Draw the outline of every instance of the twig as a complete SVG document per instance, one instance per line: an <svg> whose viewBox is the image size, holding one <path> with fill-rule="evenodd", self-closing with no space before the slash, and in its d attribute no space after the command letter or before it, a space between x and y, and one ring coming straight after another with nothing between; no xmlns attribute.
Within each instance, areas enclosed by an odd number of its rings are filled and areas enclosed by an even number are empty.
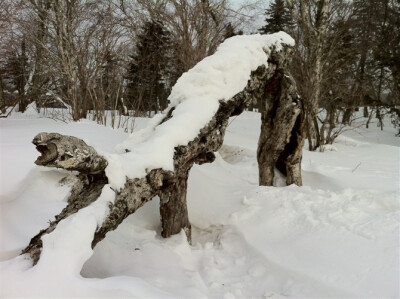
<svg viewBox="0 0 400 299"><path fill-rule="evenodd" d="M356 170L362 163L360 162L352 171L353 174Z"/></svg>

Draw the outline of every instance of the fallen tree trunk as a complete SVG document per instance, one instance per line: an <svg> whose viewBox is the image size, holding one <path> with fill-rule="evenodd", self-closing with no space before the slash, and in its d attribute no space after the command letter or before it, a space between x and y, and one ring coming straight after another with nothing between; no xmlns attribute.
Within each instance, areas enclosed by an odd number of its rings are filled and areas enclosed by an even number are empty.
<svg viewBox="0 0 400 299"><path fill-rule="evenodd" d="M267 96L275 91L267 88L286 67L293 47L280 38L276 38L270 43L266 40L262 60L258 67L254 68L249 75L247 83L243 89L227 99L219 98L207 107L212 113L205 123L197 129L197 133L184 144L173 145L171 149L166 147L164 151L173 153L172 167L152 161L151 166L145 167L141 164L143 149L156 151L159 140L169 140L178 133L172 132L170 128L179 129L182 125L179 119L190 121L199 111L192 108L188 109L179 92L172 96L175 100L166 111L163 117L151 131L148 139L137 145L125 149L125 153L107 159L98 155L96 151L77 138L55 134L42 133L35 137L34 142L41 154L36 163L43 166L57 167L80 172L78 179L73 188L71 196L66 207L47 228L34 237L22 253L29 254L35 265L38 261L44 245L42 236L54 232L62 220L83 218L81 210L92 211L97 225L93 232L91 243L92 248L106 236L107 232L114 230L124 219L157 195L160 197L160 210L163 238L178 233L183 229L190 242L191 230L186 203L187 183L189 172L194 163L202 164L214 161L214 154L222 145L229 117L240 114L250 103L255 103L266 97L271 100L282 100L276 96ZM143 176L140 171L128 175L123 173L124 164L129 164L133 168L143 168ZM293 92L293 86L282 84L281 88L282 94L290 87L289 94ZM119 169L122 174L116 179L112 170ZM193 107L202 107L198 106L197 101L192 101ZM296 132L291 123L292 137ZM192 73L199 73L201 66ZM290 161L291 157L285 157L285 161ZM192 79L190 71L187 80ZM174 141L160 144L174 144ZM289 172L295 172L288 165ZM116 163L120 159L122 164ZM209 103L206 98L204 103Z"/></svg>
<svg viewBox="0 0 400 299"><path fill-rule="evenodd" d="M41 166L60 168L71 171L77 171L84 174L90 174L94 175L103 173L108 164L106 159L98 154L94 148L89 146L83 141L75 137L69 136L65 136L55 133L41 133L34 137L32 142L36 147L36 148L41 154L34 163Z"/></svg>

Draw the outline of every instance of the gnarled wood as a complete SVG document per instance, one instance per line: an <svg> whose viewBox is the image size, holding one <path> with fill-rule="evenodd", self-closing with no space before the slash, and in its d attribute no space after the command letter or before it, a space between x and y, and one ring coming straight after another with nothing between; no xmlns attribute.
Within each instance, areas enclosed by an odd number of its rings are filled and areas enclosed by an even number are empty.
<svg viewBox="0 0 400 299"><path fill-rule="evenodd" d="M275 84L278 89L280 84L287 82L282 71L289 61L288 57L292 51L290 47L283 45L279 52L272 47L268 66L262 65L252 72L247 85L243 90L230 99L220 102L217 111L207 124L201 129L196 137L185 145L176 146L173 159L174 171L159 168L149 169L144 177L128 178L122 190L115 190L115 200L109 207L109 211L102 223L94 233L92 247L102 240L109 231L116 229L123 220L155 196L160 196L160 210L163 236L167 237L184 229L190 241L190 223L188 217L186 200L187 182L189 172L194 163L201 164L211 162L215 159L213 152L218 151L222 144L229 117L240 114L250 103L254 103L267 97L271 100L281 101L282 97L276 97L274 91L268 89L268 85ZM34 263L39 260L42 246L41 236L54 230L59 222L75 213L80 209L96 200L107 181L104 170L108 162L82 141L76 138L52 133L42 133L35 137L34 143L42 154L36 162L41 165L79 171L81 174L67 206L48 227L32 239L28 247L24 249L22 253L29 253ZM286 161L291 161L297 170L297 160L293 159L294 155L286 154L281 158ZM160 124L169 121L173 116L172 112L176 107L171 107ZM286 140L293 140L289 137L294 135L296 119L289 126L293 134L287 134ZM289 92L285 86L279 90L283 93L293 93L293 86L288 83ZM284 145L280 152L276 151L275 155L280 156L285 147ZM296 144L296 139L293 141L284 144ZM289 114L293 112L300 114L297 110L290 110ZM288 173L295 172L288 166ZM279 135L273 131L266 132ZM278 106L287 107L280 103Z"/></svg>
<svg viewBox="0 0 400 299"><path fill-rule="evenodd" d="M294 80L289 74L285 73L284 67L279 65L273 77L269 79L265 86L264 106L261 112L262 116L261 132L258 144L257 155L259 170L259 185L273 186L275 167L286 176L286 183L289 185L293 183L302 186L301 171L301 167L302 149L304 141L304 120L301 103L299 98Z"/></svg>
<svg viewBox="0 0 400 299"><path fill-rule="evenodd" d="M108 164L106 159L98 154L93 147L87 145L84 141L72 136L66 136L56 133L39 133L32 141L36 148L41 154L34 163L41 166L60 168L71 171L77 171L86 174L97 174L102 173Z"/></svg>

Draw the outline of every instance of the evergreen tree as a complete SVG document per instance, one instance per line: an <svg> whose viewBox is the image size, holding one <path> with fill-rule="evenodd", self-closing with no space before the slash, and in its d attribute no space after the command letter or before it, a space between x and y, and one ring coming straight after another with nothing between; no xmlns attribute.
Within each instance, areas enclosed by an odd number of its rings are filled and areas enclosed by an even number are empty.
<svg viewBox="0 0 400 299"><path fill-rule="evenodd" d="M156 112L163 109L167 106L167 94L165 81L168 64L168 55L170 43L169 33L163 27L161 23L153 20L145 22L142 31L138 36L136 53L131 56L131 60L126 78L128 82L125 99L131 107L137 113L143 113L152 111Z"/></svg>
<svg viewBox="0 0 400 299"><path fill-rule="evenodd" d="M120 102L119 101L120 93L120 89L119 87L120 83L120 79L118 71L118 58L116 54L109 51L107 51L105 56L104 63L102 67L99 85L104 103L105 109L115 109L116 103Z"/></svg>
<svg viewBox="0 0 400 299"><path fill-rule="evenodd" d="M285 31L289 29L294 24L289 10L286 5L284 0L274 0L266 10L265 14L267 19L265 19L266 25L259 29L259 32L263 34L269 34L274 33L280 31Z"/></svg>
<svg viewBox="0 0 400 299"><path fill-rule="evenodd" d="M356 82L355 97L360 99L355 103L364 106L364 116L368 117L367 128L374 111L379 121L379 125L383 128L382 116L386 105L395 104L400 95L400 69L399 65L400 61L399 57L400 51L399 41L400 35L399 27L400 13L400 7L397 1L387 0L372 0L366 1L358 0L354 0L354 15L355 23L352 29L356 38L356 46L359 52L359 60L355 74ZM371 107L369 114L367 106Z"/></svg>
<svg viewBox="0 0 400 299"><path fill-rule="evenodd" d="M20 112L24 112L28 104L29 104L25 96L25 87L27 80L28 58L26 52L26 46L25 39L21 40L21 45L19 49L9 49L5 54L4 59L4 63L1 71L3 80L5 80L6 83L4 87L4 91L6 91L8 96L5 100L9 103L14 102L17 98L21 99L18 102L19 106L18 108Z"/></svg>

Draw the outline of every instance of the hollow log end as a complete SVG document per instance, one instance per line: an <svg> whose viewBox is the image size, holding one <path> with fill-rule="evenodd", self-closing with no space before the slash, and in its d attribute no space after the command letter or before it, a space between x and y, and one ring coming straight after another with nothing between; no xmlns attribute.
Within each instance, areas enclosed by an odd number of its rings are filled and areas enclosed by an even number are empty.
<svg viewBox="0 0 400 299"><path fill-rule="evenodd" d="M34 163L41 166L50 166L51 162L55 161L58 155L57 148L55 144L50 141L55 140L61 138L61 135L57 133L46 133L42 132L42 133L37 134L32 141L32 142L36 147L36 148L41 154Z"/></svg>
<svg viewBox="0 0 400 299"><path fill-rule="evenodd" d="M37 144L36 149L42 154L36 159L35 163L36 165L45 166L49 166L50 163L55 161L58 155L57 148L55 144L48 142L50 143L44 144Z"/></svg>

